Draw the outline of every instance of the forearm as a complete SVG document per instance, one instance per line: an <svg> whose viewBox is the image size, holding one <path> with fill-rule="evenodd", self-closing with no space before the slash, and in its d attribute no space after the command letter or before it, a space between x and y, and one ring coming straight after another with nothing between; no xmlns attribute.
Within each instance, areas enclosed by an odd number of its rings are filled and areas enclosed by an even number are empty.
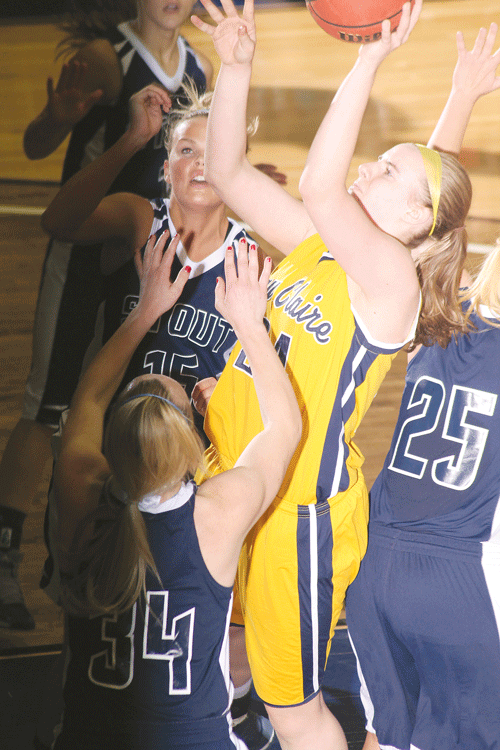
<svg viewBox="0 0 500 750"><path fill-rule="evenodd" d="M72 409L80 403L93 402L104 414L112 398L122 381L130 361L137 347L147 332L156 321L159 315L139 303L94 358L82 376L72 401Z"/></svg>
<svg viewBox="0 0 500 750"><path fill-rule="evenodd" d="M205 160L205 175L208 181L220 192L228 191L229 180L241 167L246 160L247 138L247 122L246 118L247 102L252 68L250 63L243 65L222 65L217 81L208 119L207 132L207 142Z"/></svg>
<svg viewBox="0 0 500 750"><path fill-rule="evenodd" d="M448 152L457 155L460 153L463 140L466 130L476 99L457 90L452 90L436 126L428 142L428 147Z"/></svg>
<svg viewBox="0 0 500 750"><path fill-rule="evenodd" d="M66 239L71 239L85 221L90 217L107 193L114 180L129 160L142 146L127 132L109 149L103 154L74 175L64 184L42 216L42 227L49 234Z"/></svg>
<svg viewBox="0 0 500 750"><path fill-rule="evenodd" d="M302 422L300 412L290 379L276 352L269 336L263 325L252 331L236 332L243 348L251 369L264 427L275 429L280 437L292 441L294 449L302 428Z"/></svg>
<svg viewBox="0 0 500 750"><path fill-rule="evenodd" d="M69 134L72 130L72 126L66 123L57 123L50 117L46 107L26 128L23 139L23 145L24 151L28 159L33 160L42 159L53 153Z"/></svg>
<svg viewBox="0 0 500 750"><path fill-rule="evenodd" d="M300 188L303 196L319 193L323 195L330 190L345 190L345 183L357 140L362 119L369 99L377 68L374 64L359 57L352 69L339 88L319 128L309 151L304 171L300 181Z"/></svg>

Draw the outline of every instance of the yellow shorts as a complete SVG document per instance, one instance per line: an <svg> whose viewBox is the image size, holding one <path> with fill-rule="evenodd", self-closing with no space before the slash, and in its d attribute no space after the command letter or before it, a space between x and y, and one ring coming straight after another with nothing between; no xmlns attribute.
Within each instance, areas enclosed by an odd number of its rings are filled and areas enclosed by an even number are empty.
<svg viewBox="0 0 500 750"><path fill-rule="evenodd" d="M303 703L320 690L335 626L342 608L347 587L356 575L367 543L368 497L365 482L361 480L346 493L325 503L299 506L283 500L270 508L248 535L241 554L236 584L234 622L245 625L247 651L257 694L267 705L288 706Z"/></svg>

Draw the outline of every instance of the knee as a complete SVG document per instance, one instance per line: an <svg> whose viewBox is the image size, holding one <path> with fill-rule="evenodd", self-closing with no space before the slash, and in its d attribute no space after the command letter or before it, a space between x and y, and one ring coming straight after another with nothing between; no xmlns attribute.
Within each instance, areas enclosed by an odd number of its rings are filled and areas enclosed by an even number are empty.
<svg viewBox="0 0 500 750"><path fill-rule="evenodd" d="M288 744L297 738L307 734L311 731L311 727L320 725L322 718L322 709L324 704L320 700L318 695L309 702L301 705L285 707L266 706L270 720L280 740L284 744Z"/></svg>

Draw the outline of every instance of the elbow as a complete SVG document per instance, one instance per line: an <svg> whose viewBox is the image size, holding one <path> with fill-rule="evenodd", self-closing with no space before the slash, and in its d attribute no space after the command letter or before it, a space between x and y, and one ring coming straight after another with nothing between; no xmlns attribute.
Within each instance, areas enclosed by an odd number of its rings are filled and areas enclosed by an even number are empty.
<svg viewBox="0 0 500 750"><path fill-rule="evenodd" d="M41 219L41 226L44 232L51 236L56 236L57 234L56 228L51 218L50 213L50 207L42 214Z"/></svg>
<svg viewBox="0 0 500 750"><path fill-rule="evenodd" d="M46 155L40 148L40 140L29 137L28 133L26 131L23 138L23 150L25 155L28 159L32 161L39 160L45 157Z"/></svg>
<svg viewBox="0 0 500 750"><path fill-rule="evenodd" d="M62 231L54 216L53 218L50 207L41 215L41 226L44 232L54 238L63 241L71 241L73 237Z"/></svg>
<svg viewBox="0 0 500 750"><path fill-rule="evenodd" d="M226 192L227 185L231 176L230 171L225 169L222 161L216 158L212 159L208 158L205 160L204 171L204 178L216 191L220 195Z"/></svg>
<svg viewBox="0 0 500 750"><path fill-rule="evenodd" d="M320 199L324 194L325 191L324 182L319 181L311 171L306 168L299 179L299 191L302 199L306 207Z"/></svg>

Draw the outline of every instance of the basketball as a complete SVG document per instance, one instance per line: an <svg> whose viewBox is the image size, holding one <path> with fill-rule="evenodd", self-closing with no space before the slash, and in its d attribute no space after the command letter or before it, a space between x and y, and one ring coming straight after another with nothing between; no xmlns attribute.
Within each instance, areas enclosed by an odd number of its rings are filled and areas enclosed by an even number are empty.
<svg viewBox="0 0 500 750"><path fill-rule="evenodd" d="M357 43L367 43L380 38L382 20L390 19L392 32L398 27L404 0L306 0L306 5L313 18L320 27L336 39ZM413 8L414 0L410 0Z"/></svg>

